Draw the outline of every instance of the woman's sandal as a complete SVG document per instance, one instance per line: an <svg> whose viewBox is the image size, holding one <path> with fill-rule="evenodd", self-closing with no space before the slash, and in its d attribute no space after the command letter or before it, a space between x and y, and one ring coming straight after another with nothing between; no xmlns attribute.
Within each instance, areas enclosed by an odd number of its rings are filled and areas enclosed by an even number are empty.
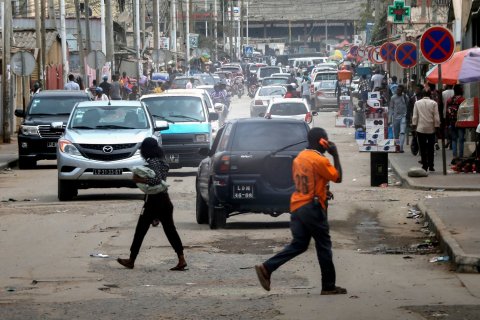
<svg viewBox="0 0 480 320"><path fill-rule="evenodd" d="M183 264L185 265L178 265L172 268L170 268L170 271L184 271L188 270L187 265L188 264Z"/></svg>

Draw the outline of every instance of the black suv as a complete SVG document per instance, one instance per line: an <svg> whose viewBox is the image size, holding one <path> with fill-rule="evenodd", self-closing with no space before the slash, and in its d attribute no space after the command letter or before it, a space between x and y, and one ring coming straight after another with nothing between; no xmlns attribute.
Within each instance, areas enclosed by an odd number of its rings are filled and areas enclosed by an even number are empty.
<svg viewBox="0 0 480 320"><path fill-rule="evenodd" d="M196 181L196 219L199 224L209 223L211 229L224 227L229 216L247 212L262 213L269 214L275 217L289 211L289 203L290 197L294 190L294 185L292 177L292 161L307 145L308 125L303 121L291 119L273 119L251 118L228 121L218 132L211 149L199 151L207 157L199 165Z"/></svg>
<svg viewBox="0 0 480 320"><path fill-rule="evenodd" d="M38 160L47 159L56 159L56 152L57 142L61 134L59 130L54 130L50 127L52 122L61 122L66 123L73 108L77 102L90 100L89 94L84 91L60 90L46 90L38 93L33 96L26 110L19 109L15 110L15 116L24 118L20 127L18 136L19 169L33 168Z"/></svg>

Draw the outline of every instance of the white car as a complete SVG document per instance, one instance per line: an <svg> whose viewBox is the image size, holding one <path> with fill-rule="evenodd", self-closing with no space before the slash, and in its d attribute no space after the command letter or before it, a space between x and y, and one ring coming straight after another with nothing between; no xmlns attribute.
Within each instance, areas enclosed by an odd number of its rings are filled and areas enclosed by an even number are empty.
<svg viewBox="0 0 480 320"><path fill-rule="evenodd" d="M283 98L286 92L285 86L277 85L273 85L271 86L267 86L261 87L257 90L255 95L251 103L250 108L250 117L262 117L265 115L266 111L271 99L276 98Z"/></svg>
<svg viewBox="0 0 480 320"><path fill-rule="evenodd" d="M302 120L311 125L313 121L313 116L317 116L319 114L316 112L312 112L306 100L299 98L276 98L271 101L266 111L265 118L269 119L280 118L284 118Z"/></svg>

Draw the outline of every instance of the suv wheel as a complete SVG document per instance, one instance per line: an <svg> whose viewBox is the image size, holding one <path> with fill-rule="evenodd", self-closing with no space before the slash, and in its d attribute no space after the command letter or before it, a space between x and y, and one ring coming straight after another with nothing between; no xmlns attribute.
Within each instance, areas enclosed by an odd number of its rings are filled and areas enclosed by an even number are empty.
<svg viewBox="0 0 480 320"><path fill-rule="evenodd" d="M36 165L36 160L23 157L19 157L18 163L19 169L31 169L35 167Z"/></svg>
<svg viewBox="0 0 480 320"><path fill-rule="evenodd" d="M226 218L225 211L223 208L219 208L215 207L218 206L218 201L214 194L213 185L211 185L209 191L208 216L208 220L210 228L211 229L216 229L225 227L226 223Z"/></svg>
<svg viewBox="0 0 480 320"><path fill-rule="evenodd" d="M73 199L73 197L77 196L78 192L78 190L74 185L72 182L68 181L58 180L58 199L61 201L68 201Z"/></svg>
<svg viewBox="0 0 480 320"><path fill-rule="evenodd" d="M208 206L204 199L202 197L197 187L196 196L196 220L198 224L205 224L209 222L209 218L208 214L209 214L208 210Z"/></svg>

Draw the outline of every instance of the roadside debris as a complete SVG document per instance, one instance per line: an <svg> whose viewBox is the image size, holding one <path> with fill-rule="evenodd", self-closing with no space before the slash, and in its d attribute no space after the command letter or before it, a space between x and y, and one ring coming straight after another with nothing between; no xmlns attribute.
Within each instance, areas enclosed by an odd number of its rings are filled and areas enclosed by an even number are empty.
<svg viewBox="0 0 480 320"><path fill-rule="evenodd" d="M437 262L448 262L450 260L449 256L440 256L438 257L434 257L430 259L431 264L432 263Z"/></svg>
<svg viewBox="0 0 480 320"><path fill-rule="evenodd" d="M90 257L106 258L107 258L110 256L105 254L99 253L93 253L89 255L91 256Z"/></svg>

